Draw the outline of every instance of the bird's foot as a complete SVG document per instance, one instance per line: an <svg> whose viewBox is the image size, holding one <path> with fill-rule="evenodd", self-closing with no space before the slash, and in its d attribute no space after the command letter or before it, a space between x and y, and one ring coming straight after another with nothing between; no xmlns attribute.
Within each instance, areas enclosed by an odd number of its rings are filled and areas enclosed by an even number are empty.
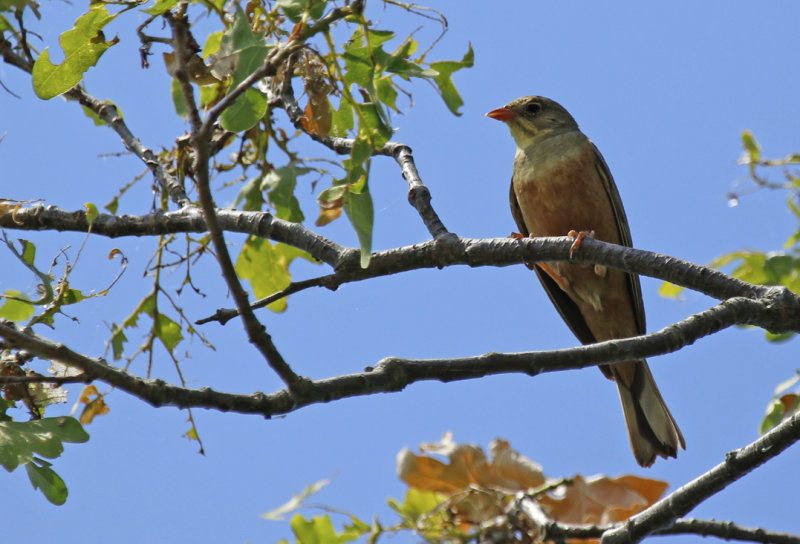
<svg viewBox="0 0 800 544"><path fill-rule="evenodd" d="M520 240L518 239L523 239L527 237L521 233L513 232L510 234L510 238ZM524 262L525 266L531 270L534 270L536 266L536 263ZM528 236L531 238L535 238L536 237L532 234Z"/></svg>
<svg viewBox="0 0 800 544"><path fill-rule="evenodd" d="M570 248L569 254L569 258L572 260L573 252L580 247L582 240L586 237L594 238L595 232L593 231L580 231L570 230L567 235L567 236L575 238L574 242Z"/></svg>

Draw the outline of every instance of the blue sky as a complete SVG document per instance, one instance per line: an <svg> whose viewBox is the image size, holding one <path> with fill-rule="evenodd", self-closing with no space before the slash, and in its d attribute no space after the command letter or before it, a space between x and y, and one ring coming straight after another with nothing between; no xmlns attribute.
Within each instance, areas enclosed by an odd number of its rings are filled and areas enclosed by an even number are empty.
<svg viewBox="0 0 800 544"><path fill-rule="evenodd" d="M92 437L87 445L70 445L54 465L71 490L66 506L53 507L31 489L23 470L3 475L4 533L31 541L117 541L273 542L291 536L288 524L258 518L315 480L336 476L313 502L393 522L384 499L405 494L394 470L396 452L454 431L456 440L483 445L500 436L542 465L548 476L632 473L667 480L676 488L722 461L727 451L752 442L773 388L796 370L797 339L777 346L766 343L760 330L734 329L703 340L681 352L650 360L651 368L688 444L677 460L658 461L651 470L639 469L630 453L615 386L594 369L529 377L514 375L451 384L417 383L403 392L313 406L275 420L197 410L195 415L207 455L181 436L188 428L184 411L152 408L117 391L108 398L112 412L87 428ZM465 103L460 118L450 114L430 86L412 85L415 105L396 118L397 139L413 147L419 171L447 228L468 238L507 236L514 228L506 200L514 147L506 128L483 114L521 95L542 94L563 103L604 154L624 201L635 246L702 263L739 248L778 249L797 226L787 212L783 194L758 192L729 208L725 194L746 182L746 169L734 163L741 153L740 132L751 129L770 157L800 150L796 28L800 7L795 2L712 2L692 3L496 2L483 10L475 3L427 2L447 15L449 30L429 59L460 59L471 42L476 66L454 76ZM577 344L529 270L519 267L420 271L341 287L336 293L314 289L292 297L285 315L260 312L279 349L299 373L318 378L358 371L386 356L436 357L561 348ZM101 205L144 168L133 158L97 157L122 150L116 134L92 125L75 104L36 98L25 75L3 64L0 79L22 98L0 93L4 198L42 199L66 209L80 209L87 200ZM151 148L167 147L186 129L171 107L168 79L157 56L148 72L139 69L133 14L112 24L105 34L122 38L85 77L90 93L118 103L133 131ZM90 239L72 283L82 289L101 288L115 276L117 264L104 258L113 247L123 248L132 265L112 295L85 306L78 325L63 318L56 331L39 331L91 355L102 355L109 322L121 322L148 287L140 277L152 247L146 240ZM786 507L800 453L795 447L707 502L690 515L798 533L800 522ZM193 354L181 367L190 384L240 392L272 391L280 387L235 320L223 328L211 323L202 329L218 350L207 351L196 341L181 348ZM376 208L375 249L426 241L428 233L406 199L407 188L393 161L378 159L370 182ZM650 332L715 304L705 296L688 292L681 301L660 299L656 280L642 279ZM180 300L194 319L231 304L215 265L208 261L193 272L208 297L185 294ZM54 2L42 5L43 22L30 24L53 49L59 33L70 27L82 8ZM438 28L430 21L412 20L373 0L367 14L379 27L410 31L424 23L417 39L432 39ZM42 264L68 245L74 255L80 235L11 233L36 242ZM147 213L152 200L147 177L122 204L121 212ZM11 265L0 276L0 288L34 289L36 280ZM341 244L357 245L350 226L341 220L321 231ZM160 377L175 380L172 364L163 356L153 366ZM320 268L300 262L292 270L299 279L322 273ZM315 215L310 187L300 185L306 217ZM307 156L328 156L322 148L307 146ZM219 204L230 205L233 195L218 193ZM131 370L145 372L143 360Z"/></svg>

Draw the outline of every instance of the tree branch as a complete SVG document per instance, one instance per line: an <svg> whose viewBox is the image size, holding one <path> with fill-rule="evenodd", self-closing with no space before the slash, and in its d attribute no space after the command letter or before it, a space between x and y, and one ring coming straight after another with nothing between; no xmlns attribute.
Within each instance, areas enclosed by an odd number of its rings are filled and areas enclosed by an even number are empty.
<svg viewBox="0 0 800 544"><path fill-rule="evenodd" d="M258 350L270 366L284 382L292 396L303 396L308 380L296 374L279 352L263 324L259 322L249 304L248 294L242 286L227 248L222 228L217 216L217 207L211 195L209 170L210 144L214 131L214 120L209 117L203 122L195 105L193 91L186 68L188 28L188 21L184 14L186 3L180 3L176 15L167 17L173 31L173 41L178 61L178 69L175 74L181 86L185 101L189 106L192 129L190 133L190 141L195 151L193 163L197 191L210 238L214 247L221 272L235 302L249 340Z"/></svg>
<svg viewBox="0 0 800 544"><path fill-rule="evenodd" d="M765 544L800 544L800 536L782 532L769 531L761 528L744 527L729 521L706 520L691 518L677 519L671 526L653 531L652 536L661 536L685 534L691 534L703 536L713 536L727 540L736 540L748 542L757 542ZM559 523L547 518L532 500L523 498L516 507L522 509L526 517L535 523L541 541L552 541L559 542L567 539L584 540L592 540L601 538L604 533L613 529L618 525L579 525Z"/></svg>
<svg viewBox="0 0 800 544"><path fill-rule="evenodd" d="M515 239L511 238L478 239L462 238L452 235L422 243L374 253L367 269L360 268L357 250L340 246L300 225L275 218L268 213L218 209L215 214L220 227L226 231L246 233L270 239L300 248L332 267L335 274L325 280L325 286L334 289L341 284L394 274L411 270L459 265L480 266L503 266L525 262L569 261L569 252L573 239L568 237ZM648 251L620 246L586 238L573 256L572 262L598 263L613 268L669 281L721 300L733 297L743 297L761 300L763 304L752 309L757 311L747 323L776 332L800 332L800 298L786 288L754 285L731 277L717 270ZM92 224L92 233L111 237L153 235L180 232L205 232L209 227L201 214L191 208L174 212L149 214L142 216L100 214ZM0 216L0 227L19 230L64 230L88 232L85 211L67 212L54 207L33 206Z"/></svg>
<svg viewBox="0 0 800 544"><path fill-rule="evenodd" d="M587 367L653 356L675 351L701 338L730 326L748 321L748 315L759 302L743 298L729 300L659 331L640 337L605 342L561 350L513 353L491 353L470 357L417 360L389 357L360 373L344 375L305 383L301 396L285 390L266 395L259 392L248 395L237 395L215 391L209 388L198 390L169 385L160 380L145 380L111 366L102 360L88 357L33 333L24 333L9 322L0 322L0 335L16 346L29 351L44 359L54 359L81 369L90 377L104 381L156 406L198 407L270 416L286 414L308 405L358 396L400 391L414 382L434 380L448 382L506 373L522 373L532 376L550 372Z"/></svg>
<svg viewBox="0 0 800 544"><path fill-rule="evenodd" d="M415 164L411 148L401 142L387 142L382 148L373 151L373 155L383 155L393 157L400 167L402 175L409 186L408 198L409 202L418 212L431 236L435 239L450 234L431 205L431 193L422 181ZM284 78L284 83L280 95L275 101L284 108L295 128L304 132L312 139L324 145L338 154L350 154L355 143L355 139L324 136L306 131L302 121L305 115L295 99L289 76Z"/></svg>
<svg viewBox="0 0 800 544"><path fill-rule="evenodd" d="M623 524L604 533L601 540L601 544L629 544L638 542L658 530L670 526L678 518L685 515L706 499L712 496L772 458L778 455L800 439L800 413L799 411L747 446L728 453L724 461L707 472L673 492L642 512L630 518Z"/></svg>

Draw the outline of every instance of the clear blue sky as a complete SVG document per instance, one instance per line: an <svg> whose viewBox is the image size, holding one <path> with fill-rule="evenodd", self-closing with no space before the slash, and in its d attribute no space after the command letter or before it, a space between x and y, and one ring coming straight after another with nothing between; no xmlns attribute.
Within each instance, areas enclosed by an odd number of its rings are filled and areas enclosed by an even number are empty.
<svg viewBox="0 0 800 544"><path fill-rule="evenodd" d="M666 480L676 488L723 460L726 452L752 441L775 384L791 376L797 365L797 340L770 346L758 330L734 329L704 340L680 352L649 361L663 394L686 437L687 451L646 471L637 467L630 452L615 387L594 369L531 377L512 375L452 384L420 383L403 392L314 406L275 420L198 410L194 413L208 455L196 455L196 444L184 439L186 413L169 408L156 410L122 393L110 394L111 413L89 425L90 443L70 446L54 465L71 490L66 506L53 507L31 489L23 470L3 475L3 534L26 542L169 541L269 543L291 535L288 525L258 518L313 481L336 476L313 502L393 523L384 499L405 494L394 470L396 452L454 431L456 440L483 445L500 436L542 465L548 476L634 473ZM475 50L475 67L454 76L465 102L462 117L453 117L428 85L413 85L415 106L395 119L398 139L413 147L419 171L447 228L465 237L497 237L515 230L506 199L514 146L506 128L483 113L525 94L546 95L565 105L602 151L620 188L636 246L702 263L739 248L778 249L795 228L780 194L756 193L729 208L725 195L746 178L746 169L737 165L742 129L752 130L770 157L800 150L796 27L800 6L794 2L617 3L508 1L490 5L429 1L446 14L451 28L429 59L460 59L470 42ZM282 353L298 372L316 378L357 371L385 356L436 357L570 347L576 344L530 271L517 267L416 272L342 287L338 292L308 291L291 298L286 314L260 313ZM122 150L116 133L92 125L75 104L36 98L25 75L3 64L0 77L21 99L0 92L4 198L42 199L66 209L80 209L87 200L103 205L144 167L133 158L97 157ZM151 148L169 147L185 127L174 115L158 46L150 71L139 70L133 14L110 25L105 34L122 39L86 77L89 92L117 102L134 132ZM56 331L39 330L90 355L102 355L109 322L121 322L148 287L140 278L152 246L147 240L90 239L72 286L99 290L117 273L116 264L104 258L113 247L122 247L132 263L111 296L85 306L77 324L62 318ZM698 508L692 515L799 533L800 520L788 509L800 453L795 447ZM190 384L242 392L273 391L280 385L235 323L202 329L217 348L215 353L188 341L179 352L192 351L181 367ZM381 249L426 240L427 232L406 199L407 188L392 160L375 160L371 185L376 207L375 247ZM642 280L650 332L714 304L708 297L689 292L682 301L660 299L657 280ZM186 294L180 299L194 319L231 304L215 264L208 262L194 272L208 298ZM51 1L42 6L43 21L29 24L52 49L83 8ZM41 264L70 244L73 257L81 236L11 232L38 243ZM152 198L147 177L122 204L121 212L147 213ZM35 288L35 280L18 267L3 268L0 288ZM372 1L367 14L383 28L394 28L399 11ZM356 245L350 226L342 220L322 232L342 244ZM435 36L435 24L401 17L408 31L424 23L419 39ZM174 368L166 357L157 359L153 373L174 381ZM307 218L316 213L308 186L299 188ZM300 279L323 271L302 262L293 270ZM328 156L323 150L309 145L307 156ZM231 204L231 193L221 193L219 204ZM131 368L144 373L144 360ZM80 386L70 388L73 403Z"/></svg>

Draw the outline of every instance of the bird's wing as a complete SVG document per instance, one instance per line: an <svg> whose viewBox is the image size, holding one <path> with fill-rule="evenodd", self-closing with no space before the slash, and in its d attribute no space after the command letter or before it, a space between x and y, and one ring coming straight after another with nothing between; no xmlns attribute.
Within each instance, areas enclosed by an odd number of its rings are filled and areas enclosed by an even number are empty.
<svg viewBox="0 0 800 544"><path fill-rule="evenodd" d="M596 159L594 163L598 174L602 180L603 185L613 209L620 239L622 245L632 247L631 235L627 219L618 190L608 167L597 147L592 144ZM626 274L628 287L633 305L633 309L639 334L645 334L646 330L645 315L639 277L635 274Z"/></svg>
<svg viewBox="0 0 800 544"><path fill-rule="evenodd" d="M581 343L588 344L598 342L590 330L578 307L550 276L537 265L534 270L552 303L568 326ZM524 221L514 189L512 180L510 191L510 204L513 217L521 234L526 237L531 234Z"/></svg>

